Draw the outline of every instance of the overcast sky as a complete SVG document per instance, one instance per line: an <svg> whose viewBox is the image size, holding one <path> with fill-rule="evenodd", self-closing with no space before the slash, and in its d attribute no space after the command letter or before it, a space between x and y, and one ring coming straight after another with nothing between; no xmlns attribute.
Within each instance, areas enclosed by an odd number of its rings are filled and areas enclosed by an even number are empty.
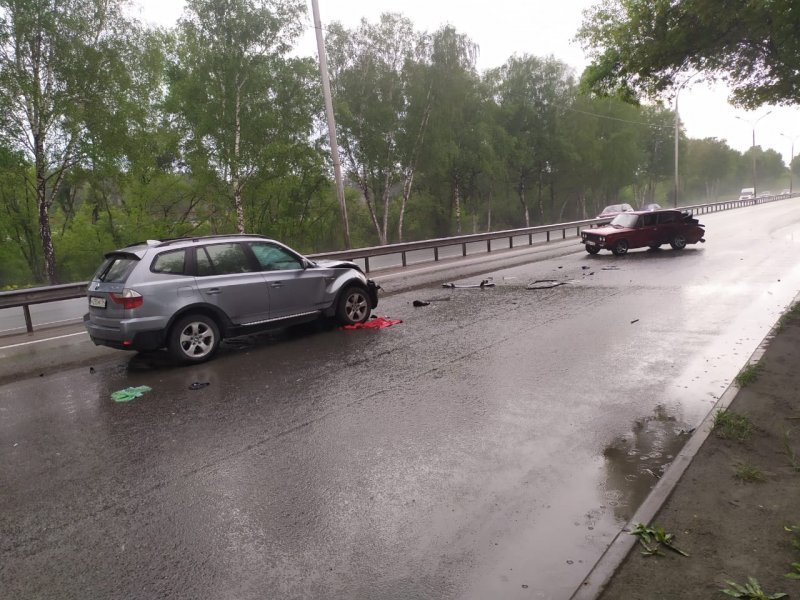
<svg viewBox="0 0 800 600"><path fill-rule="evenodd" d="M418 30L433 31L448 23L461 33L467 34L480 48L478 67L483 70L501 65L513 54L543 56L552 55L573 67L578 77L588 62L580 46L572 40L582 20L582 12L600 0L492 0L488 1L460 0L407 0L391 2L387 0L318 0L323 24L337 20L350 28L356 27L362 17L375 22L381 13L392 11L401 13L410 19ZM743 152L751 146L754 120L760 119L755 129L756 144L778 151L789 162L793 137L795 141L795 153L800 155L800 108L766 107L750 112L732 108L726 100L728 94L724 87L692 82L680 92L679 113L688 135L697 138L714 137L725 140L732 147ZM183 0L133 0L137 16L145 21L161 25L172 25L182 13ZM297 50L302 55L317 56L309 0L306 33L300 41Z"/></svg>

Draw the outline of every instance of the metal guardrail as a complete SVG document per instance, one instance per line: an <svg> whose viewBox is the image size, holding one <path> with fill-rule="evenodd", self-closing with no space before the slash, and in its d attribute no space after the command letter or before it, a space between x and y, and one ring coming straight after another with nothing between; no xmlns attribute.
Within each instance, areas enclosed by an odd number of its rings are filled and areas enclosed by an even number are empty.
<svg viewBox="0 0 800 600"><path fill-rule="evenodd" d="M33 326L30 311L30 305L39 304L82 297L86 295L88 282L75 283L58 285L0 292L0 309L22 307L28 333L33 333Z"/></svg>
<svg viewBox="0 0 800 600"><path fill-rule="evenodd" d="M307 257L314 259L337 259L364 260L366 273L370 271L369 259L373 257L396 254L400 255L403 268L407 266L407 253L420 250L433 250L433 261L439 261L439 250L446 247L461 246L462 257L467 257L467 244L486 241L486 252L492 252L492 240L508 239L508 248L514 248L515 239L528 236L527 245L534 245L533 235L545 234L546 242L552 241L552 233L561 232L560 239L567 239L567 232L575 229L575 237L580 237L581 229L608 223L609 219L589 219L579 221L459 236L393 244L332 252L311 254ZM76 283L0 292L0 309L19 307L23 307L27 331L32 334L33 328L30 310L31 305L78 298L86 296L88 282ZM797 196L799 194L790 194L679 207L680 210L688 210L696 214L705 214L775 201Z"/></svg>
<svg viewBox="0 0 800 600"><path fill-rule="evenodd" d="M397 254L401 256L402 267L407 267L407 254L413 251L433 249L433 261L439 261L439 249L444 247L461 246L462 256L467 257L467 245L471 243L486 241L486 252L492 252L492 240L508 239L509 248L514 248L514 239L527 236L529 245L533 245L533 236L539 234L545 234L547 243L552 241L552 233L557 232L561 233L560 239L567 239L567 231L574 229L578 238L582 228L608 223L610 219L591 219L585 220L541 226L474 234L470 234L459 236L393 244L309 255L313 259L343 259L354 260L363 259L365 263L365 271L370 272L369 257Z"/></svg>

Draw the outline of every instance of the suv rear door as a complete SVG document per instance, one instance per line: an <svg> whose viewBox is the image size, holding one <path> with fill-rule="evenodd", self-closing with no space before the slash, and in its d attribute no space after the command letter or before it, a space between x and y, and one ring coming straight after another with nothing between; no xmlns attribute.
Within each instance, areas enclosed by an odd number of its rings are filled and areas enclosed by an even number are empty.
<svg viewBox="0 0 800 600"><path fill-rule="evenodd" d="M199 245L195 248L196 260L196 282L201 295L205 301L218 307L236 324L252 324L268 320L270 304L268 287L262 275L241 243L234 242Z"/></svg>

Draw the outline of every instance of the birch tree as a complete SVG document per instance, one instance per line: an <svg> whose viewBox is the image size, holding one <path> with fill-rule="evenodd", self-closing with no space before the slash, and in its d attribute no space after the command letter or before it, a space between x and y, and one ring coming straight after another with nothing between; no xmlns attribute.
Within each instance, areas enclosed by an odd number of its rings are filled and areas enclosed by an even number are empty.
<svg viewBox="0 0 800 600"><path fill-rule="evenodd" d="M350 31L335 22L330 28L328 48L337 121L343 153L349 176L358 186L363 196L380 244L388 244L389 232L390 200L399 194L407 201L410 194L418 154L427 124L426 108L431 100L423 77L421 86L415 66L419 61L419 53L424 54L424 38L414 31L411 21L396 14L384 13L376 25L363 20L357 30ZM419 95L415 101L410 92L412 78Z"/></svg>
<svg viewBox="0 0 800 600"><path fill-rule="evenodd" d="M177 43L171 75L169 109L184 132L184 151L193 171L211 171L227 189L235 216L235 227L240 233L246 230L243 191L253 179L270 171L280 171L291 162L285 158L293 145L307 146L311 136L314 112L310 109L313 92L308 61L288 58L288 53L302 28L301 18L305 5L293 0L189 0L177 31Z"/></svg>
<svg viewBox="0 0 800 600"><path fill-rule="evenodd" d="M42 248L44 278L51 284L58 283L57 264L51 228L51 208L69 172L77 166L91 167L91 162L119 160L107 146L114 147L113 138L125 135L130 109L137 102L132 98L148 81L137 79L137 53L139 28L122 18L119 0L0 0L0 136L7 147L21 151L33 166L27 177L27 184L36 200L38 232Z"/></svg>

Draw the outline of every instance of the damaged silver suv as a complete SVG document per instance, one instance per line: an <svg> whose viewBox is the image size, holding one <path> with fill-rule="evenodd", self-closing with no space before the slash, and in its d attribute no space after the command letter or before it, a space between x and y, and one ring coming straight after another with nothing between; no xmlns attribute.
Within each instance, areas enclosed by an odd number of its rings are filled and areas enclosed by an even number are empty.
<svg viewBox="0 0 800 600"><path fill-rule="evenodd" d="M346 261L313 261L274 240L254 235L225 235L142 242L108 253L87 287L89 311L83 319L93 343L121 349L144 351L165 347L180 362L199 363L211 358L224 338L296 324L327 316L346 324L364 323L378 303L376 284L366 276L356 264Z"/></svg>

